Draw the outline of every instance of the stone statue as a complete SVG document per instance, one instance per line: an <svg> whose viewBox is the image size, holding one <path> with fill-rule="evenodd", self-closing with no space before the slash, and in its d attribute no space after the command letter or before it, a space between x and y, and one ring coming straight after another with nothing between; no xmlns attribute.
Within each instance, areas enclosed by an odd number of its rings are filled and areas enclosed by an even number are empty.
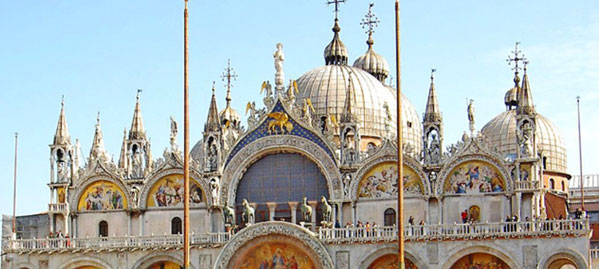
<svg viewBox="0 0 599 269"><path fill-rule="evenodd" d="M69 171L67 163L65 161L59 160L57 163L57 182L66 182L69 176Z"/></svg>
<svg viewBox="0 0 599 269"><path fill-rule="evenodd" d="M284 88L284 79L283 62L285 61L285 57L283 51L283 44L281 43L277 43L276 46L277 49L273 55L274 61L275 71L276 69L275 78L275 88L278 90L283 90Z"/></svg>
<svg viewBox="0 0 599 269"><path fill-rule="evenodd" d="M474 100L470 99L469 100L467 109L468 115L469 125L471 133L474 133L475 127L475 113Z"/></svg>
<svg viewBox="0 0 599 269"><path fill-rule="evenodd" d="M133 200L132 207L137 207L137 203L139 196L139 192L140 190L138 186L133 186L131 189L131 193L133 197Z"/></svg>
<svg viewBox="0 0 599 269"><path fill-rule="evenodd" d="M350 194L350 187L351 177L351 173L346 173L343 175L344 193L345 197L348 198L349 198Z"/></svg>
<svg viewBox="0 0 599 269"><path fill-rule="evenodd" d="M245 199L242 200L243 211L242 215L242 219L246 224L246 226L249 226L255 223L255 209L250 206L248 201Z"/></svg>
<svg viewBox="0 0 599 269"><path fill-rule="evenodd" d="M132 170L132 176L136 178L144 177L143 176L143 163L142 159L143 159L139 150L135 150L133 153L132 160L132 166L131 164Z"/></svg>
<svg viewBox="0 0 599 269"><path fill-rule="evenodd" d="M321 200L322 220L323 218L322 224L323 226L328 227L332 226L332 208L330 204L328 203L327 199L323 196L322 195Z"/></svg>
<svg viewBox="0 0 599 269"><path fill-rule="evenodd" d="M171 128L170 134L170 138L171 150L174 152L178 151L178 147L176 143L176 137L178 133L178 128L177 123L173 117L171 115L170 119L171 123L170 129Z"/></svg>
<svg viewBox="0 0 599 269"><path fill-rule="evenodd" d="M391 137L391 123L392 121L390 108L387 102L385 101L383 105L383 107L385 110L385 122L384 120L385 133L386 137L390 139Z"/></svg>
<svg viewBox="0 0 599 269"><path fill-rule="evenodd" d="M428 150L427 162L432 163L439 163L441 160L440 146L440 142L438 136L435 134L431 134L431 139L430 144Z"/></svg>
<svg viewBox="0 0 599 269"><path fill-rule="evenodd" d="M209 184L212 196L212 205L215 206L218 204L219 192L220 184L219 186L218 178L215 177L210 180L210 184Z"/></svg>
<svg viewBox="0 0 599 269"><path fill-rule="evenodd" d="M218 156L218 151L216 146L214 142L211 142L207 149L207 160L206 167L208 171L215 171L217 170Z"/></svg>
<svg viewBox="0 0 599 269"><path fill-rule="evenodd" d="M520 147L520 152L522 157L529 157L532 153L532 147L531 143L532 129L531 124L527 121L525 121L522 125L520 130L516 133L517 135L518 142Z"/></svg>
<svg viewBox="0 0 599 269"><path fill-rule="evenodd" d="M305 197L303 197L303 199L301 203L300 204L300 210L302 217L302 221L307 222L311 222L313 208L307 203L307 198Z"/></svg>
<svg viewBox="0 0 599 269"><path fill-rule="evenodd" d="M227 204L226 200L223 207L223 211L225 226L229 225L230 227L234 227L235 225L235 209L227 205Z"/></svg>

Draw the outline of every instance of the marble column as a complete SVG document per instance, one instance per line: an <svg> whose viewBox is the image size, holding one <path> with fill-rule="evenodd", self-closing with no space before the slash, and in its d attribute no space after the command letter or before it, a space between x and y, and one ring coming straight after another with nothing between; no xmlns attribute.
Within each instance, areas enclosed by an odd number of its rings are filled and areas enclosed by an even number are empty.
<svg viewBox="0 0 599 269"><path fill-rule="evenodd" d="M269 221L274 221L276 206L277 208L277 203L275 202L267 202L266 204L269 210Z"/></svg>
<svg viewBox="0 0 599 269"><path fill-rule="evenodd" d="M133 212L129 211L127 213L127 235L131 235L131 231L132 213Z"/></svg>
<svg viewBox="0 0 599 269"><path fill-rule="evenodd" d="M312 212L311 220L312 226L312 230L315 231L316 226L317 208L318 202L316 201L308 201L308 203L312 208L313 211Z"/></svg>
<svg viewBox="0 0 599 269"><path fill-rule="evenodd" d="M144 219L144 213L142 212L141 211L138 217L139 226L138 231L139 235L142 236L144 235L143 227Z"/></svg>
<svg viewBox="0 0 599 269"><path fill-rule="evenodd" d="M337 215L337 219L339 222L341 227L344 227L343 214L343 204L342 202L338 202L337 204L337 208L338 212Z"/></svg>
<svg viewBox="0 0 599 269"><path fill-rule="evenodd" d="M72 218L73 225L72 226L72 233L70 235L71 238L75 238L78 237L78 230L77 219L77 215L74 215Z"/></svg>
<svg viewBox="0 0 599 269"><path fill-rule="evenodd" d="M356 207L355 202L351 202L351 213L352 211L351 219L354 226L354 227L357 226L356 215Z"/></svg>
<svg viewBox="0 0 599 269"><path fill-rule="evenodd" d="M70 234L70 215L68 210L63 216L64 220L64 234Z"/></svg>
<svg viewBox="0 0 599 269"><path fill-rule="evenodd" d="M291 212L291 222L295 224L297 224L297 207L299 203L297 202L288 202L289 207Z"/></svg>

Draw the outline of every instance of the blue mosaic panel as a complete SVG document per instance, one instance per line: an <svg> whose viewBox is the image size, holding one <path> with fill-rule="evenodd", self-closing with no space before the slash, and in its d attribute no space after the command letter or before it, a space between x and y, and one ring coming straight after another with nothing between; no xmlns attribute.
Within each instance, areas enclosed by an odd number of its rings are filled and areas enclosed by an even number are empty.
<svg viewBox="0 0 599 269"><path fill-rule="evenodd" d="M249 144L258 139L264 137L272 135L278 135L277 133L273 133L269 134L268 129L268 123L274 119L267 118L259 127L246 136L233 148L226 161L225 167L229 163L232 158L242 149ZM329 155L331 159L334 159L333 154L328 148L325 143L316 134L309 130L301 126L294 120L290 117L288 121L293 124L293 128L290 134L285 132L286 135L298 136L309 140L313 142L323 149ZM281 103L277 101L277 103L271 112L286 112ZM276 128L277 132L279 130L277 126Z"/></svg>

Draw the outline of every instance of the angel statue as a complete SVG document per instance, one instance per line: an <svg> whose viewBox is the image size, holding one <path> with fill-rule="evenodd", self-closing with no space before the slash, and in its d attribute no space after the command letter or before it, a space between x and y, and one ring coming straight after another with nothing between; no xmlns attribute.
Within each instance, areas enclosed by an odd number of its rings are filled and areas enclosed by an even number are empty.
<svg viewBox="0 0 599 269"><path fill-rule="evenodd" d="M310 126L312 123L312 113L316 112L312 104L311 99L307 98L305 100L304 98L304 103L302 109L302 115L303 117Z"/></svg>
<svg viewBox="0 0 599 269"><path fill-rule="evenodd" d="M245 113L247 116L248 112L250 113L248 118L247 120L250 128L256 124L256 117L257 111L255 107L255 102L248 102L246 106L246 110Z"/></svg>
<svg viewBox="0 0 599 269"><path fill-rule="evenodd" d="M383 105L383 107L385 111L385 119L384 123L385 129L385 133L388 139L389 137L390 139L391 129L391 124L392 120L390 108L387 102L385 101Z"/></svg>
<svg viewBox="0 0 599 269"><path fill-rule="evenodd" d="M289 86L287 92L287 99L290 103L290 107L292 107L295 101L295 94L299 93L298 88L297 82L294 80L290 80Z"/></svg>
<svg viewBox="0 0 599 269"><path fill-rule="evenodd" d="M273 101L272 94L272 87L269 81L263 81L260 92L260 94L265 93L265 96L263 100L265 105L268 107L268 106L272 105Z"/></svg>

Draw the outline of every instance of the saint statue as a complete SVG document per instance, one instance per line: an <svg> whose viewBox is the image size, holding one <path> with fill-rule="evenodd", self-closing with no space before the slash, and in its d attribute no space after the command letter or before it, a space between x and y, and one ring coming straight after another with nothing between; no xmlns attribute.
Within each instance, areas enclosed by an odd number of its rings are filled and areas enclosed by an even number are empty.
<svg viewBox="0 0 599 269"><path fill-rule="evenodd" d="M475 119L475 113L474 100L470 99L469 98L469 103L467 108L468 116L470 130L473 134L474 133Z"/></svg>
<svg viewBox="0 0 599 269"><path fill-rule="evenodd" d="M218 203L218 195L219 187L218 178L212 178L209 185L211 190L212 198L212 202L213 206L217 205Z"/></svg>
<svg viewBox="0 0 599 269"><path fill-rule="evenodd" d="M275 89L280 90L284 89L284 78L283 63L285 59L285 57L282 48L283 48L283 44L281 43L277 43L276 46L277 49L273 55L274 61L275 71L276 69L275 78Z"/></svg>

